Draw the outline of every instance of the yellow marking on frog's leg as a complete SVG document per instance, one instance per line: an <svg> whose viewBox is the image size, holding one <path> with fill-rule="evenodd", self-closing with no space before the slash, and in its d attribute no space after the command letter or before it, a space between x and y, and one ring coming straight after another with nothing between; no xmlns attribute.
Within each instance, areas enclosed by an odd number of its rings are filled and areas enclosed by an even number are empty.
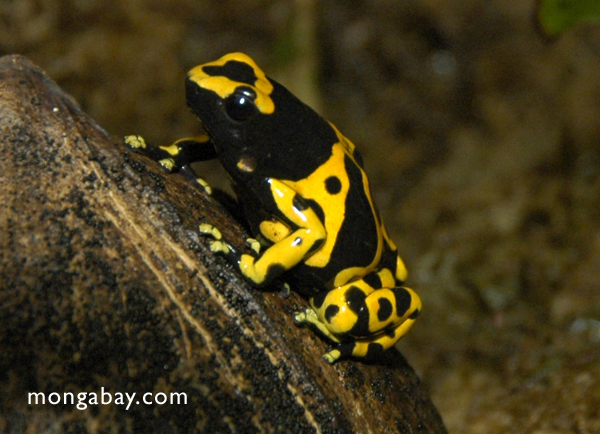
<svg viewBox="0 0 600 434"><path fill-rule="evenodd" d="M300 263L305 257L319 248L326 236L325 228L315 212L297 193L297 192L281 181L272 178L268 180L272 196L278 209L287 220L297 228L282 239L263 251L260 257L256 258L252 255L244 254L240 255L239 266L242 274L257 285L263 284Z"/></svg>
<svg viewBox="0 0 600 434"><path fill-rule="evenodd" d="M377 274L381 281L381 287L388 288L396 286L396 281L395 276L393 276L390 270L386 268L384 268L377 272Z"/></svg>
<svg viewBox="0 0 600 434"><path fill-rule="evenodd" d="M124 143L131 148L136 150L156 161L168 172L173 172L179 170L189 179L194 182L196 181L196 176L188 164L195 161L202 161L213 158L214 148L209 142L210 140L206 134L178 140L174 143L168 146L150 146L145 142L144 138L138 135L132 135L124 137ZM199 180L198 182L209 195L210 189L205 182Z"/></svg>
<svg viewBox="0 0 600 434"><path fill-rule="evenodd" d="M143 137L139 135L129 135L124 137L124 143L135 149L145 149L147 146L145 141Z"/></svg>
<svg viewBox="0 0 600 434"><path fill-rule="evenodd" d="M417 315L412 315L394 327L369 337L355 340L350 342L343 342L334 349L330 351L323 356L324 360L331 364L343 357L352 357L372 359L377 359L383 352L396 344L410 329L414 324Z"/></svg>
<svg viewBox="0 0 600 434"><path fill-rule="evenodd" d="M264 238L274 243L278 242L285 238L291 233L291 228L282 222L274 220L265 220L260 223L259 229Z"/></svg>

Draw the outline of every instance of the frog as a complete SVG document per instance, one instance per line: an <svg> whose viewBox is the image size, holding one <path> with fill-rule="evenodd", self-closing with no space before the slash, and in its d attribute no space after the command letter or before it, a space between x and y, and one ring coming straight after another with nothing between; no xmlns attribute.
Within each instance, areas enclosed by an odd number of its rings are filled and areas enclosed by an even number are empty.
<svg viewBox="0 0 600 434"><path fill-rule="evenodd" d="M322 358L329 364L348 357L375 361L411 329L422 309L421 299L414 290L404 285L408 275L406 267L387 231L375 203L361 155L353 143L336 128L282 85L265 74L250 56L240 52L234 52L195 67L188 72L185 84L187 105L197 117L206 133L196 137L182 139L167 147L149 147L140 136L128 136L125 141L131 146L149 154L168 170L189 172L190 163L218 159L228 175L251 232L244 251L225 239L217 226L206 223L200 224L199 231L210 238L209 247L212 252L222 255L256 288L267 286L282 278L308 301L308 305L294 314L295 324L311 326L331 341L331 346ZM196 181L209 193L208 184L199 177Z"/></svg>

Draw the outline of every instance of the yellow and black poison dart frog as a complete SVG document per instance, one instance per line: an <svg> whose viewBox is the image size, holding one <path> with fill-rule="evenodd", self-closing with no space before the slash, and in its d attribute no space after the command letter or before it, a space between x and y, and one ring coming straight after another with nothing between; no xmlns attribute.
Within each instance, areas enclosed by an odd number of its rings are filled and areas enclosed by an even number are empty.
<svg viewBox="0 0 600 434"><path fill-rule="evenodd" d="M250 253L240 251L222 238L219 229L204 223L199 231L214 238L210 245L211 251L223 253L239 270L244 277L258 287L281 276L310 299L310 307L294 315L296 323L309 323L336 344L323 358L330 363L348 356L373 358L392 346L411 328L421 310L421 299L412 289L403 286L407 272L374 204L361 158L354 145L333 126L278 83L267 77L251 58L241 53L231 53L215 61L195 67L188 74L186 85L187 104L200 120L208 135L179 141L169 147L147 148L140 136L128 136L125 141L135 147L144 149L169 170L187 166L190 162L218 158L230 176L235 191L254 236L248 243Z"/></svg>

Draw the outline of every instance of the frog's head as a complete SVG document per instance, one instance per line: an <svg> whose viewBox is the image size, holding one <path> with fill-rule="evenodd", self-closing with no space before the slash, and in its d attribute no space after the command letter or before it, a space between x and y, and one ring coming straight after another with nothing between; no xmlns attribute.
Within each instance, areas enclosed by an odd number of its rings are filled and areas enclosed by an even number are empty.
<svg viewBox="0 0 600 434"><path fill-rule="evenodd" d="M188 105L201 121L214 143L220 160L225 168L233 177L254 175L265 176L279 176L288 180L298 168L298 162L302 161L307 175L313 159L318 165L327 158L332 145L337 140L328 124L318 115L277 82L268 78L250 57L242 53L230 53L215 61L198 66L189 71L186 83L186 93Z"/></svg>
<svg viewBox="0 0 600 434"><path fill-rule="evenodd" d="M270 95L273 90L273 85L263 72L250 57L242 53L230 53L215 61L198 66L189 71L186 83L186 93L188 105L199 118L214 142L220 159L226 166L229 159L239 159L248 147L252 147L251 137L253 131L260 130L266 116L271 115L275 109L275 105ZM252 162L246 161L246 169L252 169Z"/></svg>

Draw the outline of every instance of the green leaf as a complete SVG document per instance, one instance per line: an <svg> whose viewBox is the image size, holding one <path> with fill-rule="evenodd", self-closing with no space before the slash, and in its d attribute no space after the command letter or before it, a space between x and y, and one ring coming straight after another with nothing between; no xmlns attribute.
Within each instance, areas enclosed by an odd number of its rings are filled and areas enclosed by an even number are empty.
<svg viewBox="0 0 600 434"><path fill-rule="evenodd" d="M579 22L587 22L600 23L600 0L538 0L537 19L543 31L551 37L563 32Z"/></svg>

